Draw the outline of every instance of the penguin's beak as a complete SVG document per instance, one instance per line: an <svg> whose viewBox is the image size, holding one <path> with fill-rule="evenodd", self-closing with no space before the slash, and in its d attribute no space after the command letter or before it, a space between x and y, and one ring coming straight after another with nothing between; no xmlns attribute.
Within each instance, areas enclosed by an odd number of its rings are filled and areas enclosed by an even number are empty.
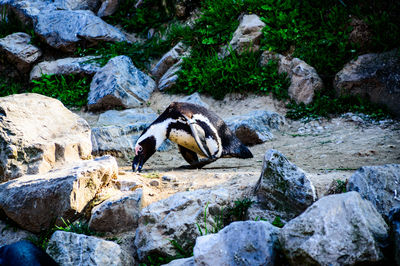
<svg viewBox="0 0 400 266"><path fill-rule="evenodd" d="M132 168L133 172L140 172L142 169L144 163L144 159L142 154L140 153L134 157L132 164Z"/></svg>

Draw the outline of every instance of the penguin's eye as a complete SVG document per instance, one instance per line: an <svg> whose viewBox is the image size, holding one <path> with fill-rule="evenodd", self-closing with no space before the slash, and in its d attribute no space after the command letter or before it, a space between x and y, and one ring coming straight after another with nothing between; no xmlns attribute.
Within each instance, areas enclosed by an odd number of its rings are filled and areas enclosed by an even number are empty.
<svg viewBox="0 0 400 266"><path fill-rule="evenodd" d="M142 152L143 149L142 146L139 146L138 149L139 152Z"/></svg>

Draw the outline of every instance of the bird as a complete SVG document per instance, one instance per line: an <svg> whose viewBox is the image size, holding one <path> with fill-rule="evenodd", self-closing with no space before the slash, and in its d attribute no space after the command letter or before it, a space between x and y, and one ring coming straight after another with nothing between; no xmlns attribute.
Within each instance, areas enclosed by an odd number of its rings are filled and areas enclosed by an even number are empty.
<svg viewBox="0 0 400 266"><path fill-rule="evenodd" d="M145 163L156 151L167 138L176 143L181 154L185 160L190 165L182 166L181 168L193 169L200 168L221 158L228 158L233 157L245 159L254 157L251 152L235 135L218 115L202 106L186 102L172 102L160 116L142 132L136 143L134 148L135 156L132 162L132 170L139 173Z"/></svg>

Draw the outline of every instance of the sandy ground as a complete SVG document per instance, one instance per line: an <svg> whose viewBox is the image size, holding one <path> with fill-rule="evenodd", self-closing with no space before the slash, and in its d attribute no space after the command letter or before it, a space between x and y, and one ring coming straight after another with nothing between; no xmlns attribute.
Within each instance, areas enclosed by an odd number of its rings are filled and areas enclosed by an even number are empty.
<svg viewBox="0 0 400 266"><path fill-rule="evenodd" d="M378 123L370 123L363 121L356 116L349 116L330 119L322 119L305 123L298 121L286 120L286 126L280 131L273 131L275 138L271 141L262 144L249 147L255 158L250 159L221 159L199 170L184 170L177 167L187 164L179 153L177 148L167 152L156 152L145 165L141 174L132 173L130 162L119 160L120 174L126 178L139 179L143 184L145 195L145 205L168 196L179 191L183 191L221 186L251 187L256 183L260 175L264 156L267 150L272 149L280 150L288 159L306 172L316 188L319 198L324 194L333 180L337 179L344 180L350 177L360 166L400 163L400 121L382 121ZM277 112L284 115L286 111L283 104L274 100L270 96L242 95L229 95L222 101L215 101L214 99L202 96L203 101L209 104L211 110L223 118L260 109ZM161 112L173 101L182 97L181 95L168 95L155 92L149 102L149 106L157 112ZM87 120L93 126L97 120L98 115L80 112L79 114Z"/></svg>

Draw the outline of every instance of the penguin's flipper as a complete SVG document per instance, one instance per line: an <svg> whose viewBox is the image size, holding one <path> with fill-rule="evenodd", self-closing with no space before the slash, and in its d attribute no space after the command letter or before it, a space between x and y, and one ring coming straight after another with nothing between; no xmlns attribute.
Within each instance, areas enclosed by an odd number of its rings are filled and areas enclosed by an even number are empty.
<svg viewBox="0 0 400 266"><path fill-rule="evenodd" d="M196 153L180 145L178 145L178 148L181 154L187 163L188 162L191 166L191 164L196 163L199 161Z"/></svg>
<svg viewBox="0 0 400 266"><path fill-rule="evenodd" d="M194 120L189 118L186 116L184 116L187 121L188 125L189 124L192 134L198 146L205 156L211 159L212 157L206 142L205 133L204 129L199 125Z"/></svg>

